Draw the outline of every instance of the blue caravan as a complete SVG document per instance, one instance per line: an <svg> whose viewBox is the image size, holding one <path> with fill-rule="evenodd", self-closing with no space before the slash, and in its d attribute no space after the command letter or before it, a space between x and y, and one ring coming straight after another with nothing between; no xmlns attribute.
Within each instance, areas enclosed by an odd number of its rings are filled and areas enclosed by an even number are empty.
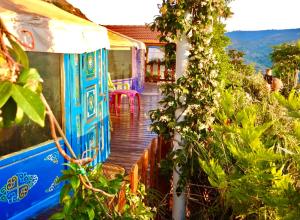
<svg viewBox="0 0 300 220"><path fill-rule="evenodd" d="M43 79L43 92L55 115L64 131L76 154L79 155L88 150L95 147L99 149L94 165L105 160L110 152L109 116L107 74L107 51L109 44L106 28L97 25L68 13L46 2L33 0L7 0L0 2L0 15L8 30L23 42L32 46L28 51L30 66L37 68ZM61 186L57 181L63 169L64 159L58 152L52 139L47 120L46 126L42 128L26 119L22 124L7 128L0 128L0 219L25 219L38 213L42 210L57 205ZM64 142L60 140L61 147L65 148Z"/></svg>

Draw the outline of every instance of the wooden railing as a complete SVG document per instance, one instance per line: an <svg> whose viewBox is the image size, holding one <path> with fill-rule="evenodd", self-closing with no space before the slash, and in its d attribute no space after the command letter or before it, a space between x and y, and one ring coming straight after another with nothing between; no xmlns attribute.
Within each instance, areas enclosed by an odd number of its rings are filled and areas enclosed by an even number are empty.
<svg viewBox="0 0 300 220"><path fill-rule="evenodd" d="M169 81L175 81L175 68L170 69L166 69L164 64L163 64L158 61L157 63L152 63L146 64L146 68L145 79L146 82L152 82ZM154 70L155 68L155 72Z"/></svg>
<svg viewBox="0 0 300 220"><path fill-rule="evenodd" d="M144 152L140 159L132 167L130 173L130 184L132 192L136 192L139 182L141 182L147 187L159 189L163 184L159 182L159 165L162 159L165 159L167 154L171 147L170 143L164 141L162 138L158 137L153 139Z"/></svg>
<svg viewBox="0 0 300 220"><path fill-rule="evenodd" d="M130 171L129 176L130 189L134 194L138 190L138 186L140 182L144 184L147 188L151 188L159 191L163 196L169 193L171 187L169 181L159 181L160 175L160 167L159 165L162 159L165 159L167 154L171 148L171 144L162 140L164 139L159 137L153 139L149 144L143 154L140 158L132 167ZM117 206L119 211L122 212L123 208L126 203L125 192L125 185L123 185L119 193L117 200ZM171 197L169 197L169 207L171 203ZM161 219L158 214L156 217L157 220Z"/></svg>

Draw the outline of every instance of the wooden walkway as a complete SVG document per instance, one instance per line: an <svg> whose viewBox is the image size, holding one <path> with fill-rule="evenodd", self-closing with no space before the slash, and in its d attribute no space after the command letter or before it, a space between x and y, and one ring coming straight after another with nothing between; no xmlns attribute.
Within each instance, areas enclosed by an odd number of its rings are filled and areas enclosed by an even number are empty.
<svg viewBox="0 0 300 220"><path fill-rule="evenodd" d="M141 100L140 111L138 111L136 104L134 114L130 114L128 103L123 102L127 100L122 100L121 112L117 115L112 112L111 115L113 130L111 133L111 152L107 162L119 165L125 168L125 169L128 174L132 167L141 157L153 138L157 137L157 135L149 130L150 121L148 111L154 109L156 109L160 98L157 83L146 83L144 92L141 95Z"/></svg>

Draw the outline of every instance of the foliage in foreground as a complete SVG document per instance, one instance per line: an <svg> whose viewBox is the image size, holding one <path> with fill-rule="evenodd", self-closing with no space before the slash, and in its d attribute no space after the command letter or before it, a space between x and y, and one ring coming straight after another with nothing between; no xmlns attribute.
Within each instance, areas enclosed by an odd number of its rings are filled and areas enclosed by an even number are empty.
<svg viewBox="0 0 300 220"><path fill-rule="evenodd" d="M160 31L164 36L163 40L171 38L178 39L178 30L185 35L191 46L187 70L177 81L174 85L163 85L162 90L163 96L160 109L152 111L150 115L153 122L151 126L152 130L163 136L176 142L182 147L169 154L169 162L175 167L179 167L181 173L179 187L175 190L187 193L188 207L186 215L194 219L300 219L299 170L300 137L299 106L299 97L292 92L287 100L279 94L270 94L261 74L256 74L254 68L243 64L242 60L234 58L243 54L236 53L231 54L231 61L225 53L226 40L224 36L224 26L219 22L227 10L226 5L227 1L220 1L218 5L215 1L204 0L202 1L164 1L161 8L161 16L155 20L153 27ZM175 132L181 135L180 141L174 139ZM191 12L191 17L184 16ZM181 112L179 118L177 112Z"/></svg>
<svg viewBox="0 0 300 220"><path fill-rule="evenodd" d="M218 201L217 205L213 205L206 211L208 215L218 206L221 216L233 216L243 218L250 217L257 219L296 219L300 218L299 169L300 150L299 121L289 109L279 103L285 100L280 94L267 95L261 100L248 93L241 87L229 88L221 94L219 109L216 113L216 122L210 135L211 142L207 145L199 144L199 161L201 169L206 173L209 184L205 187L211 191L210 199ZM291 106L298 105L299 97L295 97L291 93ZM213 192L218 194L213 196Z"/></svg>
<svg viewBox="0 0 300 220"><path fill-rule="evenodd" d="M80 181L78 174L82 173L81 169L75 164L66 164L70 169L62 171L63 175L60 179L60 181L66 181L66 182L61 191L60 198L60 202L62 206L62 210L51 217L51 219L109 219L141 219L139 220L154 219L155 209L147 206L144 201L146 194L144 185L140 184L136 193L131 192L129 184L120 173L111 179L109 179L103 174L101 165L99 165L93 169L86 167L87 175L94 187L101 189L116 196L110 198L102 195L102 194L86 188ZM125 190L125 200L123 205L118 200L118 195L123 187Z"/></svg>
<svg viewBox="0 0 300 220"><path fill-rule="evenodd" d="M7 31L1 19L0 20L0 128L4 127L8 127L21 122L25 115L30 119L41 126L44 127L45 112L45 108L40 97L42 90L41 84L42 80L36 69L29 67L29 63L27 55L21 47L18 40ZM9 45L5 44L3 39L8 39Z"/></svg>

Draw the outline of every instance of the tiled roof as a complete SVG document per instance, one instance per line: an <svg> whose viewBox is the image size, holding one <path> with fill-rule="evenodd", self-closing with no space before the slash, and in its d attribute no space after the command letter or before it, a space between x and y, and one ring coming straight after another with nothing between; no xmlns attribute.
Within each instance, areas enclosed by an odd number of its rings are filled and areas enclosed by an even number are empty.
<svg viewBox="0 0 300 220"><path fill-rule="evenodd" d="M150 30L150 28L144 25L103 25L106 27L111 30L115 31L141 41L148 45L160 45L163 44L159 42L159 32L154 32Z"/></svg>

